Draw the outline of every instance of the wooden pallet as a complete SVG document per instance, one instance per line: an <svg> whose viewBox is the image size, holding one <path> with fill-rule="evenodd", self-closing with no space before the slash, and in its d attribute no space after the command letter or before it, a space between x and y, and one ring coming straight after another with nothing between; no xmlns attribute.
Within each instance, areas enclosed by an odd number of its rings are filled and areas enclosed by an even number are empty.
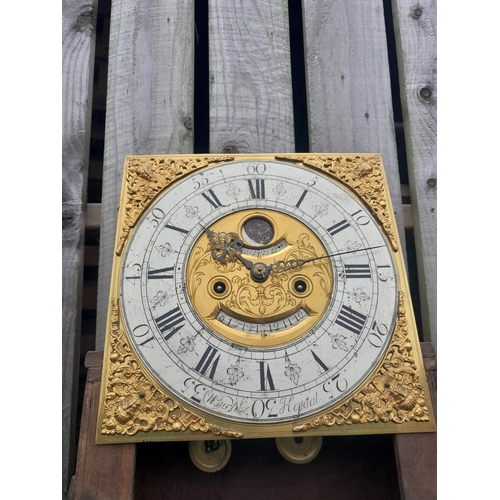
<svg viewBox="0 0 500 500"><path fill-rule="evenodd" d="M415 237L416 263L408 272L418 275L422 338L437 345L436 307L436 0L380 0L303 0L248 2L178 0L170 2L123 0L105 0L63 0L63 441L63 498L73 471L85 376L82 361L87 351L103 348L119 188L124 156L142 154L297 151L329 152L376 152L382 155L389 178L400 234L412 227ZM402 171L408 179L399 179Z"/></svg>
<svg viewBox="0 0 500 500"><path fill-rule="evenodd" d="M267 440L251 440L241 443L238 457L232 457L225 470L210 474L199 471L187 459L187 444L154 443L147 455L138 453L137 448L144 445L127 444L95 445L102 364L102 352L89 352L86 358L87 376L76 472L71 500L139 500L143 498L158 498L175 491L175 498L190 499L206 498L231 499L237 494L240 500L259 498L263 500L275 498L278 491L283 498L301 497L313 500L323 498L355 498L421 500L437 499L437 444L436 433L400 434L392 436L352 437L331 437L316 459L318 466L285 464L279 454L272 455L272 444ZM432 401L436 413L437 371L436 353L432 343L420 343ZM166 461L164 456L176 452L176 457ZM247 491L243 486L251 478L251 489ZM392 440L393 450L387 448L388 440ZM397 472L397 479L391 476L394 466ZM158 457L150 462L150 455L157 453ZM334 470L343 466L343 473ZM237 462L231 470L231 460Z"/></svg>

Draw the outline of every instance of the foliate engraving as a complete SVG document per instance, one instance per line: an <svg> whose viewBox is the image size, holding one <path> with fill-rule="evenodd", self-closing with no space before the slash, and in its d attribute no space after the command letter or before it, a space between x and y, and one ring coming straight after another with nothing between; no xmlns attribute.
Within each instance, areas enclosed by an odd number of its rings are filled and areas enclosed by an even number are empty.
<svg viewBox="0 0 500 500"><path fill-rule="evenodd" d="M408 338L408 329L404 301L404 294L400 291L397 323L392 341L379 369L362 388L343 404L308 422L294 427L295 432L317 429L323 426L344 425L385 422L392 422L398 424L405 422L418 422L429 421L429 412L426 406L423 387L419 382L416 363L412 352L413 348L411 342Z"/></svg>
<svg viewBox="0 0 500 500"><path fill-rule="evenodd" d="M125 204L125 219L122 226L116 250L117 255L121 254L127 237L139 218L156 196L174 181L190 173L215 163L224 162L233 160L234 156L207 157L205 158L195 157L173 158L158 156L149 157L129 157L125 170L126 182L126 188L125 199L121 201Z"/></svg>
<svg viewBox="0 0 500 500"><path fill-rule="evenodd" d="M236 364L229 365L231 366L227 369L227 373L229 377L229 385L234 386L237 384L240 379L244 377L244 373L241 368L240 365L240 359L237 360Z"/></svg>
<svg viewBox="0 0 500 500"><path fill-rule="evenodd" d="M158 306L165 306L166 303L169 297L166 293L162 291L158 291L156 295L149 301L151 305L151 309L153 310Z"/></svg>
<svg viewBox="0 0 500 500"><path fill-rule="evenodd" d="M100 431L104 435L124 435L133 436L140 431L147 432L182 432L187 431L209 433L218 436L240 438L244 435L240 432L234 432L208 422L203 418L188 410L153 384L144 376L141 366L137 361L120 326L120 316L118 299L114 299L111 306L111 326L109 365L109 374L107 380L103 381L107 386L107 392L104 404L104 414Z"/></svg>
<svg viewBox="0 0 500 500"><path fill-rule="evenodd" d="M324 156L282 155L277 155L276 159L299 163L327 173L357 193L366 203L375 217L379 220L395 251L399 251L387 206L387 200L384 189L384 183L380 157L376 155L354 155Z"/></svg>
<svg viewBox="0 0 500 500"><path fill-rule="evenodd" d="M200 210L198 206L190 206L186 205L185 208L185 214L188 219L192 218L201 219L200 212Z"/></svg>
<svg viewBox="0 0 500 500"><path fill-rule="evenodd" d="M210 237L210 241L205 247L197 246L190 257L192 265L190 269L188 286L194 298L201 284L209 282L210 273L215 269L215 274L221 276L230 275L231 292L226 299L220 301L226 309L235 312L248 321L252 321L263 316L273 317L285 311L289 313L297 309L298 296L292 292L289 283L291 274L272 272L268 281L262 285L250 279L250 275L243 265L230 254L224 255L225 263L221 264L222 257L214 261L214 249L218 250L222 245L216 245L222 235L227 237L226 233L213 233ZM331 291L332 285L332 280L327 262L319 260L306 267L298 265L294 270L301 271L310 276L327 295ZM284 256L285 261L294 260L306 260L319 257L318 252L309 242L310 238L309 234L303 233Z"/></svg>
<svg viewBox="0 0 500 500"><path fill-rule="evenodd" d="M297 385L299 380L301 369L298 365L297 363L292 363L288 357L287 355L286 359L285 370L285 376L286 376L296 385Z"/></svg>
<svg viewBox="0 0 500 500"><path fill-rule="evenodd" d="M315 208L316 215L317 217L321 217L324 216L328 214L328 204L323 204L321 205L316 205Z"/></svg>
<svg viewBox="0 0 500 500"><path fill-rule="evenodd" d="M344 340L348 337L338 334L334 334L330 332L328 332L332 346L335 349L340 349L344 351L348 352L348 347Z"/></svg>

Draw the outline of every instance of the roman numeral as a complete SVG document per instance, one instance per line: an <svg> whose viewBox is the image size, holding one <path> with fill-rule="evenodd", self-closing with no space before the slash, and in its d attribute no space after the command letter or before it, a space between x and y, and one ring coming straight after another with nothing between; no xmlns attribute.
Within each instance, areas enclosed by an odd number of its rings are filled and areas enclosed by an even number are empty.
<svg viewBox="0 0 500 500"><path fill-rule="evenodd" d="M316 355L314 351L311 350L313 357L318 364L322 369L324 371L328 371L329 369L321 359Z"/></svg>
<svg viewBox="0 0 500 500"><path fill-rule="evenodd" d="M222 205L218 198L215 194L212 189L210 189L206 192L201 193L204 198L216 209L222 206Z"/></svg>
<svg viewBox="0 0 500 500"><path fill-rule="evenodd" d="M208 376L209 378L213 380L215 373L220 357L220 355L215 358L218 351L213 347L209 345L199 362L195 368L200 374ZM210 369L210 371L207 375L207 373Z"/></svg>
<svg viewBox="0 0 500 500"><path fill-rule="evenodd" d="M370 269L369 264L345 264L345 273L346 279L355 278L371 278Z"/></svg>
<svg viewBox="0 0 500 500"><path fill-rule="evenodd" d="M275 390L274 382L273 381L269 367L267 363L263 361L259 361L260 369L260 390L262 391L271 390Z"/></svg>
<svg viewBox="0 0 500 500"><path fill-rule="evenodd" d="M161 333L164 334L169 330L172 329L168 334L164 336L165 341L169 339L178 331L184 326L185 319L180 311L179 307L175 307L175 308L155 319L155 321Z"/></svg>
<svg viewBox="0 0 500 500"><path fill-rule="evenodd" d="M366 316L358 312L347 306L343 305L341 309L340 313L335 323L336 323L357 335L359 335L364 325L366 320Z"/></svg>
<svg viewBox="0 0 500 500"><path fill-rule="evenodd" d="M304 190L296 205L297 208L300 207L301 204L305 197L308 192L307 190Z"/></svg>
<svg viewBox="0 0 500 500"><path fill-rule="evenodd" d="M327 230L330 234L332 236L349 227L350 227L350 225L346 220L342 220L329 228Z"/></svg>
<svg viewBox="0 0 500 500"><path fill-rule="evenodd" d="M255 181L252 180L248 179L249 189L250 187L251 197L254 199L258 198L263 199L265 198L265 188L264 179L255 179Z"/></svg>
<svg viewBox="0 0 500 500"><path fill-rule="evenodd" d="M166 267L168 268L164 268L155 270L149 270L148 273L148 279L171 279L173 278L173 274L168 274L173 272L174 267Z"/></svg>
<svg viewBox="0 0 500 500"><path fill-rule="evenodd" d="M165 224L165 227L188 235L189 231L185 230L185 229L174 226L169 224Z"/></svg>

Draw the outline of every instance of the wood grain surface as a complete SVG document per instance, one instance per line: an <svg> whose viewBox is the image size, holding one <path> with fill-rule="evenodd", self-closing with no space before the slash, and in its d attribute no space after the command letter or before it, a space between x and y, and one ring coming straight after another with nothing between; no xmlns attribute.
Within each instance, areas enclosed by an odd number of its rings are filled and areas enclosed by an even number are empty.
<svg viewBox="0 0 500 500"><path fill-rule="evenodd" d="M383 5L383 0L303 0L303 11L310 140L310 149L314 152L363 153L381 153L400 236L404 234L404 226L398 162L395 135L389 67ZM405 241L402 237L401 246L405 250Z"/></svg>
<svg viewBox="0 0 500 500"><path fill-rule="evenodd" d="M232 453L228 464L215 474L199 471L190 459L187 442L147 443L119 445L94 445L101 374L102 352L89 352L86 358L88 372L86 388L73 500L144 500L154 498L210 499L229 500L235 497L241 500L292 498L322 499L326 498L376 500L433 500L437 498L436 446L437 433L324 437L320 453L312 462L299 465L286 461L277 450L274 439L263 439L232 441ZM429 386L436 414L437 374L436 351L431 343L420 343Z"/></svg>
<svg viewBox="0 0 500 500"><path fill-rule="evenodd" d="M107 446L95 444L99 398L101 384L102 352L89 352L86 357L85 364L88 370L85 392L76 471L72 498L67 500L134 500L134 493L136 447L132 444L123 444Z"/></svg>
<svg viewBox="0 0 500 500"><path fill-rule="evenodd" d="M75 465L76 439L75 433L76 425L78 378L80 355L81 312L86 201L92 102L92 88L95 46L95 28L97 1L63 0L62 9L62 200L62 488L64 496L68 488Z"/></svg>
<svg viewBox="0 0 500 500"><path fill-rule="evenodd" d="M424 340L432 342L437 347L437 19L436 0L422 0L417 3L411 0L397 0L392 3L398 61L401 99L407 156L408 172L415 232L415 241L422 312Z"/></svg>
<svg viewBox="0 0 500 500"><path fill-rule="evenodd" d="M117 216L124 160L127 155L148 154L191 153L193 149L194 37L194 10L193 0L179 0L175 2L117 0L112 3L109 48L108 80L101 221L96 348L103 349Z"/></svg>
<svg viewBox="0 0 500 500"><path fill-rule="evenodd" d="M423 433L421 434L399 434L394 436L394 448L397 466L399 487L402 500L437 500L437 433ZM428 342L422 342L421 348L428 385L434 413L437 420L437 364L436 351L434 345Z"/></svg>
<svg viewBox="0 0 500 500"><path fill-rule="evenodd" d="M210 152L244 153L295 152L288 14L287 0L269 2L265 0L210 0L209 5Z"/></svg>

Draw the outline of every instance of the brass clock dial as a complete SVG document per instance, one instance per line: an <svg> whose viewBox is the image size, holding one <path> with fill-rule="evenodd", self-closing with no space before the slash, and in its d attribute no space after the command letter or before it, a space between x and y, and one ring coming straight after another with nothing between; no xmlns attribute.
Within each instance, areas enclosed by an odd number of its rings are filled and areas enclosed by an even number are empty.
<svg viewBox="0 0 500 500"><path fill-rule="evenodd" d="M227 340L243 346L267 348L285 344L302 336L311 330L323 316L330 302L333 286L333 272L329 259L323 259L287 269L276 267L276 263L328 255L323 244L308 227L297 219L285 213L272 210L245 209L224 216L211 225L197 240L187 260L186 273L187 294L199 318L203 319L207 326ZM260 247L265 241L268 247ZM252 252L255 247L260 250Z"/></svg>
<svg viewBox="0 0 500 500"><path fill-rule="evenodd" d="M135 385L150 388L134 399L137 408L144 408L157 400L167 405L167 413L153 424L165 418L164 431L180 430L179 415L183 410L200 417L202 422L215 422L215 428L236 429L239 435L250 429L250 435L290 435L293 429L312 427L308 422L353 397L383 364L395 332L402 287L406 287L397 250L397 240L388 223L346 182L341 182L323 170L269 156L256 158L234 158L227 164L217 162L181 175L147 199L146 207L136 215L129 205L129 218L123 217L122 234L117 235L118 263L115 290L119 290L118 314L123 337L140 372ZM135 433L147 430L138 418L134 425ZM146 159L140 164L144 173L148 164Z"/></svg>

